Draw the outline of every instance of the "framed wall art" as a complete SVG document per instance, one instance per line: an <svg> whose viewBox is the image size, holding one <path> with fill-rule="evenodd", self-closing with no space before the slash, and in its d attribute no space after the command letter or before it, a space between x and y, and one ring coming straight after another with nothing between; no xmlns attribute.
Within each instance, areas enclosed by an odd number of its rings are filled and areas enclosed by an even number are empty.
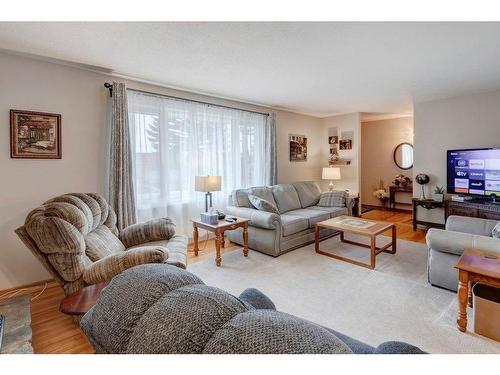
<svg viewBox="0 0 500 375"><path fill-rule="evenodd" d="M292 162L307 161L307 137L304 135L289 134L289 160Z"/></svg>
<svg viewBox="0 0 500 375"><path fill-rule="evenodd" d="M61 132L61 115L52 113L36 112L20 110L10 110L10 140L11 158L62 159Z"/></svg>

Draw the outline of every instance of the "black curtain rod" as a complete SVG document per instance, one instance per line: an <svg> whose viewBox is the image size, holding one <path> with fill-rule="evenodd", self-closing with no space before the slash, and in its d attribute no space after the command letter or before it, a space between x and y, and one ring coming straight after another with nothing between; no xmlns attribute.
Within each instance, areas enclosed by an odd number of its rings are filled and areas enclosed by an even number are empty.
<svg viewBox="0 0 500 375"><path fill-rule="evenodd" d="M238 108L217 104L196 100L189 99L168 95L151 92L142 90L127 88L127 90L136 92L150 95L163 97L177 100L194 102L207 105L230 109L237 110L264 115L269 116L269 113L265 113L261 112ZM110 91L110 97L112 96L112 92L113 88L112 84L107 82L103 85Z"/></svg>

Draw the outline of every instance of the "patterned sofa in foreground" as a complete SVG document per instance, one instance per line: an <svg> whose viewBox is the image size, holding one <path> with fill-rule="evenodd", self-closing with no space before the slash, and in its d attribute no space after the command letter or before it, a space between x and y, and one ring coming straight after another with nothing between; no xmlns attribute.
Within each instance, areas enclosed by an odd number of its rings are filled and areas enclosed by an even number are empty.
<svg viewBox="0 0 500 375"><path fill-rule="evenodd" d="M175 225L168 219L156 219L143 223L131 225L119 232L116 226L117 219L114 211L104 198L97 194L74 193L64 195L51 199L29 213L24 225L15 230L20 238L63 288L66 296L86 286L111 280L116 275L128 268L145 263L167 263L186 269L187 255L187 237L175 235Z"/></svg>
<svg viewBox="0 0 500 375"><path fill-rule="evenodd" d="M233 191L229 198L228 206L225 210L228 214L250 219L249 228L249 248L273 256L277 256L310 243L314 242L315 223L343 215L352 215L352 208L355 200L350 199L345 191L335 191L331 193L322 193L318 185L311 181L305 181L288 184L280 184L272 186L254 187L247 189L241 189ZM230 240L241 245L243 244L242 231L231 231L226 234ZM250 200L254 196L266 202L264 207L257 209ZM333 234L330 229L320 229L320 238ZM320 199L325 195L330 196L323 205ZM274 208L275 212L267 211Z"/></svg>
<svg viewBox="0 0 500 375"><path fill-rule="evenodd" d="M115 277L103 291L97 303L81 320L81 326L97 353L160 354L297 354L305 353L332 354L423 354L419 348L402 342L386 342L375 348L330 329L276 310L272 301L256 289L247 289L238 298L220 289L205 285L197 276L176 267L149 264L132 268Z"/></svg>

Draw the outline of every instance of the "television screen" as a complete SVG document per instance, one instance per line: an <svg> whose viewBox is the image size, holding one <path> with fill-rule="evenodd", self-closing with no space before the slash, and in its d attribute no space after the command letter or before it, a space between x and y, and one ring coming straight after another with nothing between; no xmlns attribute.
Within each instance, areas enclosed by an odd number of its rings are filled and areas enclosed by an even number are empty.
<svg viewBox="0 0 500 375"><path fill-rule="evenodd" d="M447 191L451 194L468 194L484 196L496 195L500 197L500 149L487 148L489 149L447 150Z"/></svg>

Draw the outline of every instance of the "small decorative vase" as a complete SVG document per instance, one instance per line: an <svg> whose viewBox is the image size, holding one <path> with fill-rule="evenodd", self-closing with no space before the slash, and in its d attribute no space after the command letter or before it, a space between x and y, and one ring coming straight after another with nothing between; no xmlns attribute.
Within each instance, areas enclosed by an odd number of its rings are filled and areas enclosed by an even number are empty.
<svg viewBox="0 0 500 375"><path fill-rule="evenodd" d="M438 202L443 202L444 198L444 195L442 194L434 194L434 200Z"/></svg>
<svg viewBox="0 0 500 375"><path fill-rule="evenodd" d="M388 199L386 198L380 198L380 199L383 209L386 209L387 207L387 203Z"/></svg>

